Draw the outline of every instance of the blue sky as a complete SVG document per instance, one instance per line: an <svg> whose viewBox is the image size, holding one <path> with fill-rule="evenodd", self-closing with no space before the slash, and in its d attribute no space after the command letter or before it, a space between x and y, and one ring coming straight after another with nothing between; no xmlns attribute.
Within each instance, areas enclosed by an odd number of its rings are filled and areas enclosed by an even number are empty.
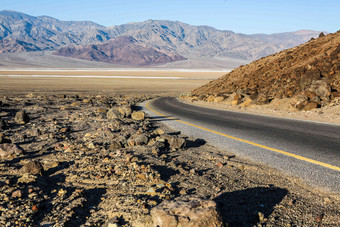
<svg viewBox="0 0 340 227"><path fill-rule="evenodd" d="M302 29L308 29L322 31L334 32L340 29L340 0L231 0L174 0L170 1L156 0L55 0L0 0L0 10L13 10L23 12L35 16L46 15L54 17L61 20L89 20L106 26L124 24L124 23L144 21L148 19L153 19L176 20L195 25L208 25L223 30L231 30L237 32L249 34L256 33L274 33L279 32L294 31Z"/></svg>

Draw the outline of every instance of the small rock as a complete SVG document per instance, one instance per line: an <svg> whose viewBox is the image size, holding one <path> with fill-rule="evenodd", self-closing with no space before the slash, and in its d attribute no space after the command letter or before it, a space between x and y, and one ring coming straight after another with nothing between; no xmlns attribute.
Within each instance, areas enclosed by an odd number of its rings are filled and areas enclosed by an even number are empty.
<svg viewBox="0 0 340 227"><path fill-rule="evenodd" d="M181 194L179 195L187 195L187 190L184 188L182 188L179 193Z"/></svg>
<svg viewBox="0 0 340 227"><path fill-rule="evenodd" d="M131 118L135 120L144 120L145 118L145 112L141 111L136 111L138 112L134 112L131 114Z"/></svg>
<svg viewBox="0 0 340 227"><path fill-rule="evenodd" d="M59 193L57 193L59 197L64 197L67 193L67 191L61 188L58 192Z"/></svg>
<svg viewBox="0 0 340 227"><path fill-rule="evenodd" d="M22 197L22 193L21 190L17 190L13 191L11 196L14 198L18 198Z"/></svg>
<svg viewBox="0 0 340 227"><path fill-rule="evenodd" d="M62 133L67 133L71 131L70 128L66 127L62 128L58 131Z"/></svg>
<svg viewBox="0 0 340 227"><path fill-rule="evenodd" d="M146 193L147 194L152 195L156 195L156 190L155 189L151 187L151 189L150 187Z"/></svg>
<svg viewBox="0 0 340 227"><path fill-rule="evenodd" d="M28 123L30 119L29 118L29 117L25 111L20 111L16 113L15 118L16 119L14 119L16 123L20 124L24 124Z"/></svg>
<svg viewBox="0 0 340 227"><path fill-rule="evenodd" d="M44 171L43 167L39 161L35 160L36 161L31 161L27 163L23 166L21 170L23 173L27 173L35 175L42 175Z"/></svg>
<svg viewBox="0 0 340 227"><path fill-rule="evenodd" d="M38 207L39 206L35 205L32 207L32 211L36 211L34 212L38 211Z"/></svg>
<svg viewBox="0 0 340 227"><path fill-rule="evenodd" d="M159 128L158 128L152 132L154 133L152 134L157 135L163 135L165 133L164 130L163 130Z"/></svg>
<svg viewBox="0 0 340 227"><path fill-rule="evenodd" d="M23 153L23 149L17 145L16 144L8 143L3 143L5 144L0 144L0 156L1 158L8 157L14 155L19 155Z"/></svg>
<svg viewBox="0 0 340 227"><path fill-rule="evenodd" d="M260 212L258 212L258 218L259 222L263 223L262 222L264 221L264 214Z"/></svg>
<svg viewBox="0 0 340 227"><path fill-rule="evenodd" d="M90 149L95 149L96 147L94 143L92 142L90 142L87 147Z"/></svg>
<svg viewBox="0 0 340 227"><path fill-rule="evenodd" d="M216 164L218 165L217 166L221 168L225 165L224 164L220 162Z"/></svg>
<svg viewBox="0 0 340 227"><path fill-rule="evenodd" d="M316 222L321 223L324 217L324 214L320 214L322 215L318 215L316 218Z"/></svg>

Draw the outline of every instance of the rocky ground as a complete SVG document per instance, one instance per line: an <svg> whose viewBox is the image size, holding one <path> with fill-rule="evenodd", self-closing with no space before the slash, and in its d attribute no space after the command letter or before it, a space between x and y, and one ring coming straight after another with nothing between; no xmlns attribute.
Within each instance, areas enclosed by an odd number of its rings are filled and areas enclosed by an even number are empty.
<svg viewBox="0 0 340 227"><path fill-rule="evenodd" d="M152 119L145 117L135 104L153 97L140 95L136 96L120 96L60 94L53 94L2 95L0 101L0 226L170 226L169 222L176 223L171 226L334 226L340 224L340 195L329 194L305 185L298 179L286 176L279 172L269 168L238 157L224 150L219 150L201 139L188 137L161 124L157 118Z"/></svg>

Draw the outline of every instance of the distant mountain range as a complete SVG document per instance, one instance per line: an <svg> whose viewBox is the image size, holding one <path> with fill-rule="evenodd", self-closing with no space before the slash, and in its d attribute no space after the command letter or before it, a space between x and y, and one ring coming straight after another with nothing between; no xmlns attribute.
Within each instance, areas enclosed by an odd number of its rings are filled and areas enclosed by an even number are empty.
<svg viewBox="0 0 340 227"><path fill-rule="evenodd" d="M55 54L58 55L88 60L93 60L103 62L119 64L126 65L138 65L140 66L152 64L162 64L181 60L185 60L185 58L179 55L168 54L161 52L149 47L144 46L135 39L129 36L120 36L116 38L103 43L97 44L91 44L84 46L71 46L63 47L56 51Z"/></svg>
<svg viewBox="0 0 340 227"><path fill-rule="evenodd" d="M45 16L34 17L23 13L12 11L0 11L0 53L13 53L37 51L54 51L58 55L89 60L117 63L121 62L130 65L144 65L170 62L187 59L198 58L233 59L251 61L303 43L319 35L319 31L304 30L293 32L270 34L260 34L248 35L235 33L231 31L223 31L207 26L195 26L176 21L156 20L148 20L143 22L107 27L88 21L61 21L51 17Z"/></svg>

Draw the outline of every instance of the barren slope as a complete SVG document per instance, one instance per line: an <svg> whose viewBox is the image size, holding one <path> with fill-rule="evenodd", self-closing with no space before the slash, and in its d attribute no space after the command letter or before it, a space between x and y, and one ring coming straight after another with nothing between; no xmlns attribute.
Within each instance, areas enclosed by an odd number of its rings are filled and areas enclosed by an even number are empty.
<svg viewBox="0 0 340 227"><path fill-rule="evenodd" d="M299 109L310 109L326 105L336 97L340 97L340 63L339 59L340 49L340 31L308 42L297 47L260 59L249 64L238 68L220 78L194 90L192 94L199 96L203 99L209 95L224 96L228 96L233 93L237 93L236 101L243 97L248 97L257 104L262 104L270 102L273 98L293 98L292 101L293 106Z"/></svg>

